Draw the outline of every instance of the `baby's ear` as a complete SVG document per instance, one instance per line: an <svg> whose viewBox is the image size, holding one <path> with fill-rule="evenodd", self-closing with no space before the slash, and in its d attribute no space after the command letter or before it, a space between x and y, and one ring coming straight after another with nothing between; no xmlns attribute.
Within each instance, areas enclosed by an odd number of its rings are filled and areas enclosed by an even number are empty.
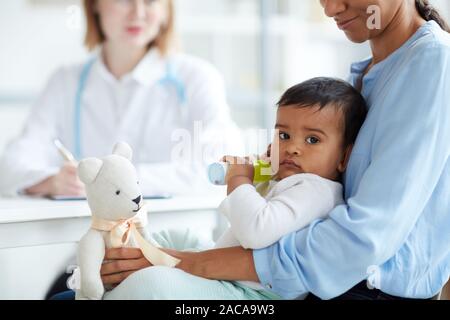
<svg viewBox="0 0 450 320"><path fill-rule="evenodd" d="M80 179L85 185L89 185L93 183L98 175L103 165L103 161L99 159L95 158L88 158L81 161L78 166L78 175Z"/></svg>
<svg viewBox="0 0 450 320"><path fill-rule="evenodd" d="M131 148L127 143L123 142L120 142L116 144L113 150L113 154L121 156L131 161L132 159L132 155L133 153Z"/></svg>
<svg viewBox="0 0 450 320"><path fill-rule="evenodd" d="M345 150L341 161L338 166L338 171L341 173L345 172L346 169L350 158L353 147L353 144L347 146Z"/></svg>

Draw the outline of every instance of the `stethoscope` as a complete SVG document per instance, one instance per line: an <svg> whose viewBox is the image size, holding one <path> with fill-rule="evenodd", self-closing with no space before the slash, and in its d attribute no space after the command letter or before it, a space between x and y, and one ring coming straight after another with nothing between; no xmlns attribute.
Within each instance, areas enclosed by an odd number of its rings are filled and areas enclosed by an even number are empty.
<svg viewBox="0 0 450 320"><path fill-rule="evenodd" d="M93 58L85 64L80 75L75 98L74 119L74 155L76 159L81 159L82 152L81 139L81 127L82 97L85 90L88 77L97 58ZM177 94L178 100L181 106L185 105L187 100L186 89L182 81L178 78L172 63L169 60L166 64L166 70L165 74L158 82L159 85L168 86L172 85L175 89ZM186 108L182 108L184 112Z"/></svg>

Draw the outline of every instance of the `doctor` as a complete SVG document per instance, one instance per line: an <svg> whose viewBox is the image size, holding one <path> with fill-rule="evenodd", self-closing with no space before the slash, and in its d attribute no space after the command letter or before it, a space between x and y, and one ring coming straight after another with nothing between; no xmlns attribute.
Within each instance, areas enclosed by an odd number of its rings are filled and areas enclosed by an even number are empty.
<svg viewBox="0 0 450 320"><path fill-rule="evenodd" d="M191 148L200 148L216 155L236 145L238 131L230 117L222 78L215 68L203 61L186 55L174 53L174 10L172 0L84 0L87 23L86 45L90 50L99 49L90 59L82 64L59 69L50 80L46 88L34 106L22 134L8 146L0 163L0 193L8 195L23 193L34 195L84 195L84 189L76 174L76 164L64 161L52 142L58 138L77 158L108 155L117 141L126 141L132 146L143 192L149 194L169 192L175 194L199 191L206 184L204 156L195 158ZM174 150L189 156L181 162L172 159L179 156Z"/></svg>

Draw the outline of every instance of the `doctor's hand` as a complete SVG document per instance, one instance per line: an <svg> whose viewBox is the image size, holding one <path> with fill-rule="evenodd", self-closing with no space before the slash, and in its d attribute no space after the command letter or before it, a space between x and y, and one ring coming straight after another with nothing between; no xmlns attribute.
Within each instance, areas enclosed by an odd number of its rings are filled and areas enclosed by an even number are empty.
<svg viewBox="0 0 450 320"><path fill-rule="evenodd" d="M83 183L79 179L77 173L77 164L70 162L66 162L57 174L48 178L36 185L29 188L25 190L27 194L33 195L56 196L60 195L69 196L85 196L85 188Z"/></svg>
<svg viewBox="0 0 450 320"><path fill-rule="evenodd" d="M137 271L153 265L144 257L140 249L136 248L116 248L114 249L107 249L105 255L105 262L102 266L100 272L102 280L105 285L111 285L114 287L118 285L130 275Z"/></svg>
<svg viewBox="0 0 450 320"><path fill-rule="evenodd" d="M60 169L59 173L52 177L51 176L50 191L50 195L58 195L81 196L85 196L85 188L83 184L78 177L77 172L77 164L70 162L66 162L62 168Z"/></svg>

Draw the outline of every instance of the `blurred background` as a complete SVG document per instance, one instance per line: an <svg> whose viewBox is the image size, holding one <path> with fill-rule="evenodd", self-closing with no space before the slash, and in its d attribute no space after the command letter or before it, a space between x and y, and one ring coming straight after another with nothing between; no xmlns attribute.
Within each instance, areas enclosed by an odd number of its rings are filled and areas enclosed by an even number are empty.
<svg viewBox="0 0 450 320"><path fill-rule="evenodd" d="M242 129L272 127L275 113L275 104L281 93L290 86L313 76L332 76L346 78L351 62L369 56L368 44L359 45L351 44L336 27L332 20L326 18L318 0L176 0L177 26L181 49L185 52L199 56L213 63L224 75L233 118ZM0 153L6 142L19 133L31 105L45 85L50 75L60 66L66 64L81 63L87 59L88 53L83 46L84 32L84 19L79 0L1 0L0 8ZM435 0L431 1L446 17L450 19L450 0Z"/></svg>

